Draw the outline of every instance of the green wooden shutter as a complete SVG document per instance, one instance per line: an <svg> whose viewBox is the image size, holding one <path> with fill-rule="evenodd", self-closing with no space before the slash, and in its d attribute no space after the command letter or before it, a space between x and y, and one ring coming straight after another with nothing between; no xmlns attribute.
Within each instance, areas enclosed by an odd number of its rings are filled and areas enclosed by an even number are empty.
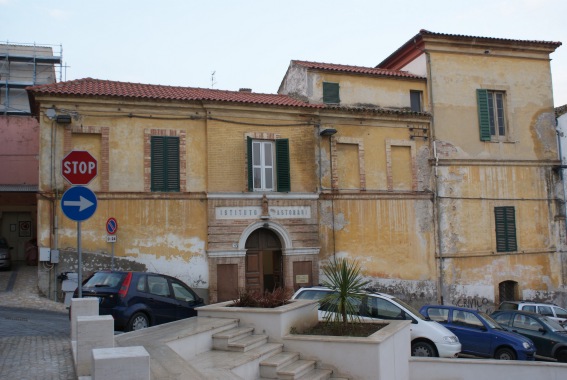
<svg viewBox="0 0 567 380"><path fill-rule="evenodd" d="M165 149L166 149L166 158L165 162L166 168L167 178L165 191L172 192L180 192L179 157L179 137L167 137Z"/></svg>
<svg viewBox="0 0 567 380"><path fill-rule="evenodd" d="M495 217L496 239L497 252L508 252L517 251L516 227L515 220L515 207L494 207Z"/></svg>
<svg viewBox="0 0 567 380"><path fill-rule="evenodd" d="M276 149L277 188L277 192L290 192L291 186L290 171L289 148L289 139L278 139L275 141Z"/></svg>
<svg viewBox="0 0 567 380"><path fill-rule="evenodd" d="M151 191L160 191L164 192L169 191L173 192L180 191L179 158L179 137L153 136L151 138Z"/></svg>
<svg viewBox="0 0 567 380"><path fill-rule="evenodd" d="M163 166L165 150L164 148L165 144L165 138L161 136L152 136L151 139L151 191L164 191L165 189L166 174L164 170L164 164Z"/></svg>
<svg viewBox="0 0 567 380"><path fill-rule="evenodd" d="M252 138L248 137L247 138L247 158L248 162L247 162L248 184L248 191L253 191L253 170L252 149Z"/></svg>
<svg viewBox="0 0 567 380"><path fill-rule="evenodd" d="M340 102L339 91L339 84L337 83L333 83L323 82L323 101L326 105L327 103L334 104L339 104Z"/></svg>
<svg viewBox="0 0 567 380"><path fill-rule="evenodd" d="M478 116L479 120L480 138L481 141L491 141L490 128L489 108L488 99L488 91L485 89L477 89Z"/></svg>

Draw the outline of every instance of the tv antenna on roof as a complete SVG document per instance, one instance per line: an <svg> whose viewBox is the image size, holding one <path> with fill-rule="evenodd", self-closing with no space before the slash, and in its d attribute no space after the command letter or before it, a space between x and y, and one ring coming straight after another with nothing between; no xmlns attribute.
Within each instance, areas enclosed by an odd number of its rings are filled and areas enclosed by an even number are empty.
<svg viewBox="0 0 567 380"><path fill-rule="evenodd" d="M216 84L214 76L215 76L216 72L216 70L212 72L211 77L211 88L214 88L215 83Z"/></svg>

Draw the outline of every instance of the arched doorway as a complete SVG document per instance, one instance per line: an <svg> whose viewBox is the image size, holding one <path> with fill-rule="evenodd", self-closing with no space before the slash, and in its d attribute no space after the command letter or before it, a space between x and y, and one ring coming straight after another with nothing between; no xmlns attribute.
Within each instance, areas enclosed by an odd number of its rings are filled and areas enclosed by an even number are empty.
<svg viewBox="0 0 567 380"><path fill-rule="evenodd" d="M284 286L283 279L282 247L278 236L271 230L264 228L260 228L251 233L246 242L245 246L246 250L245 273L245 286L248 291L271 291L276 288Z"/></svg>

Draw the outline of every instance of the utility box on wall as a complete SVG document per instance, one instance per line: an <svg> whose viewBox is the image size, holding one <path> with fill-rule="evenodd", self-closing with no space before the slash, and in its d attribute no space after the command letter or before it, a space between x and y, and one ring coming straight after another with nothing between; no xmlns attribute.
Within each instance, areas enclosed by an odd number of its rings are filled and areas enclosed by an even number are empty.
<svg viewBox="0 0 567 380"><path fill-rule="evenodd" d="M40 247L39 250L39 261L51 261L51 250L50 248Z"/></svg>
<svg viewBox="0 0 567 380"><path fill-rule="evenodd" d="M55 249L52 249L50 255L50 262L53 264L58 264L59 262L59 250Z"/></svg>

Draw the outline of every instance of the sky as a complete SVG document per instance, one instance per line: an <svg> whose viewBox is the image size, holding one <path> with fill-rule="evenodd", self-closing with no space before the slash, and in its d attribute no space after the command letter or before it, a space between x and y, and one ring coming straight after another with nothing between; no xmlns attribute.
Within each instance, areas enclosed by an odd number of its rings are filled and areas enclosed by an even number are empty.
<svg viewBox="0 0 567 380"><path fill-rule="evenodd" d="M0 43L34 43L38 45L54 45L57 52L61 45L64 65L62 80L86 78L142 83L235 90L246 87L260 93L276 93L292 59L371 67L375 66L423 29L438 33L526 40L551 41L564 43L551 56L555 107L567 104L567 0L399 0L395 1L373 0L141 0L0 0Z"/></svg>

